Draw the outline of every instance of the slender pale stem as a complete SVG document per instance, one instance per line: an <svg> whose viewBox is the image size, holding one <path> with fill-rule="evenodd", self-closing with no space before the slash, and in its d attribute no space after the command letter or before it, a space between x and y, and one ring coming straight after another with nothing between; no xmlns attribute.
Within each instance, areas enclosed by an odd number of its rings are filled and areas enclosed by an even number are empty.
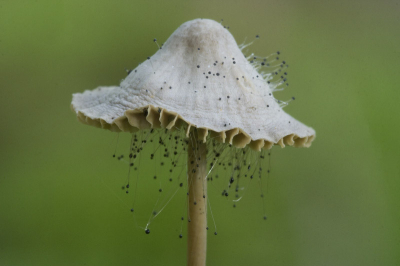
<svg viewBox="0 0 400 266"><path fill-rule="evenodd" d="M202 266L206 265L207 232L206 228L207 226L207 181L205 180L207 168L207 148L206 144L198 140L196 132L190 135L188 147L188 185L189 189L188 200L188 213L189 211L188 220L189 218L188 227L188 249L187 266Z"/></svg>

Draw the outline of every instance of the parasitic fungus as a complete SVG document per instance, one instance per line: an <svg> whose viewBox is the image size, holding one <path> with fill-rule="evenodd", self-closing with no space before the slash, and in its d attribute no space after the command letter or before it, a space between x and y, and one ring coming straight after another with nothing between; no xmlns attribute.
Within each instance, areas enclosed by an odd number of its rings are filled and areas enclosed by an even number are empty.
<svg viewBox="0 0 400 266"><path fill-rule="evenodd" d="M279 59L279 52L265 58L253 56L245 57L242 51L245 45L239 46L228 30L218 22L206 19L196 19L182 24L169 38L154 55L150 57L129 73L119 86L101 87L73 95L71 107L81 123L117 132L128 132L135 135L138 131L159 131L166 135L179 132L183 148L185 152L188 205L188 265L205 265L206 253L207 211L207 194L208 166L211 171L220 154L221 149L215 149L216 145L233 149L246 151L250 148L255 153L270 149L273 145L303 147L309 147L315 136L315 131L284 112L282 108L286 103L276 99L272 93L288 85L284 70L287 66L286 62ZM236 181L232 175L229 185ZM146 226L145 233L151 233ZM223 195L228 196L228 191L224 191ZM160 145L165 142L160 137ZM242 171L235 167L233 171Z"/></svg>

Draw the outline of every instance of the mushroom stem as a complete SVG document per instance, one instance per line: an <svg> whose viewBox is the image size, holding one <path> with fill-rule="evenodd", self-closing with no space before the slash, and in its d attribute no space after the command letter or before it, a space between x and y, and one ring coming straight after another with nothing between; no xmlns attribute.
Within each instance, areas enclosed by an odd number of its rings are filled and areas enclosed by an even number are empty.
<svg viewBox="0 0 400 266"><path fill-rule="evenodd" d="M188 148L188 222L188 245L187 266L202 266L206 265L207 229L207 181L205 180L207 168L207 145L198 139L196 129L190 133Z"/></svg>

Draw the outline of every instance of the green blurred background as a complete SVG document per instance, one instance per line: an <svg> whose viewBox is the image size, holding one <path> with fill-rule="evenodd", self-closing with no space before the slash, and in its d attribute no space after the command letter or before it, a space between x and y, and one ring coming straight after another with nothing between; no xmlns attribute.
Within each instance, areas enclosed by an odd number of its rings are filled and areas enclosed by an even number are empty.
<svg viewBox="0 0 400 266"><path fill-rule="evenodd" d="M210 198L218 229L218 236L208 235L208 265L400 265L400 146L399 135L400 93L400 9L398 1L178 1L10 1L0 0L0 121L1 125L0 180L0 265L186 265L186 238L179 240L180 218L183 197L173 200L152 225L152 233L147 235L133 224L131 213L126 209L129 202L119 190L127 173L125 165L110 158L115 148L115 134L80 124L70 109L71 94L102 85L117 85L126 74L124 68L132 68L158 50L152 41L155 37L162 43L183 22L200 17L223 20L240 44L247 36L249 41L258 33L262 38L249 48L259 55L266 55L279 49L290 66L289 76L290 88L275 95L283 100L295 95L297 99L284 110L316 129L317 137L310 149L302 149L274 147L272 151L272 171L266 197L267 222L262 220L262 205L258 193L252 193L233 210L232 203L220 197L220 191L210 189ZM152 193L141 193L140 201L150 212L155 202ZM129 136L120 136L121 146L129 144ZM153 185L149 177L146 185Z"/></svg>

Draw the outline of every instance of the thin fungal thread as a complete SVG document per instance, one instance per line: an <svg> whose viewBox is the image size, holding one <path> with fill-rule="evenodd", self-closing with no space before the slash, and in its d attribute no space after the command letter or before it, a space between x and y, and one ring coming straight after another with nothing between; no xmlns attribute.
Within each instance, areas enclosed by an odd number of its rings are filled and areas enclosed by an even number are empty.
<svg viewBox="0 0 400 266"><path fill-rule="evenodd" d="M198 129L192 128L188 139L186 136L186 128L173 127L173 130L157 129L146 130L132 134L129 143L129 156L119 156L121 162L126 160L123 158L130 157L126 162L128 166L128 180L129 190L132 182L130 174L133 168L135 173L133 200L131 209L136 226L150 234L150 226L154 221L166 208L177 195L185 192L187 198L191 197L196 204L203 204L205 211L209 209L216 230L215 219L211 210L211 203L209 197L203 197L206 184L218 190L221 186L214 182L218 180L222 181L221 176L227 178L222 186L225 199L236 204L244 198L253 179L249 177L256 174L260 166L264 152L256 152L247 147L241 150L225 143L220 143L218 137L209 135L206 139L206 144L208 148L208 152L205 158L200 158L198 151L198 143L203 140L193 138L194 132ZM145 184L143 177L153 177L149 173L142 174L140 163L143 157L149 156L154 161L155 175L158 179L159 189L163 193L158 193L150 213L144 227L140 226L136 218L140 209L136 210L139 182ZM196 169L201 160L207 160L208 168L206 174L202 179L203 189L203 196L187 190L190 186L189 181L181 179L182 175ZM193 164L185 162L187 152L183 152L189 140L192 144ZM172 171L168 172L168 168L161 176L158 170L160 162L164 168L169 166ZM180 237L182 236L183 224L181 221L180 230ZM188 198L183 207L188 210ZM187 220L190 221L189 213L187 213ZM261 186L265 185L259 179ZM265 206L263 205L263 213L265 213ZM130 165L133 161L135 168Z"/></svg>

